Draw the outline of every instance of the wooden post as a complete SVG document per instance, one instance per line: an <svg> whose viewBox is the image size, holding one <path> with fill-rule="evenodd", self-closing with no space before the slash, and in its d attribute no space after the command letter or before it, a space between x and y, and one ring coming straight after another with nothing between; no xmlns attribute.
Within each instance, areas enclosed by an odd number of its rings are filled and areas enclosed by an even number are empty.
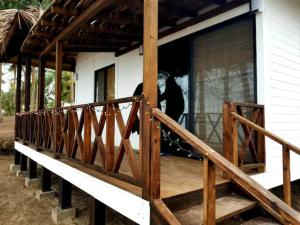
<svg viewBox="0 0 300 225"><path fill-rule="evenodd" d="M72 184L62 178L60 178L59 185L59 205L60 209L66 209L71 208L72 192Z"/></svg>
<svg viewBox="0 0 300 225"><path fill-rule="evenodd" d="M287 146L283 146L282 150L283 152L283 190L284 188L283 194L284 199L285 203L286 203L291 206L292 205L291 190L291 185L290 168L290 151L288 147Z"/></svg>
<svg viewBox="0 0 300 225"><path fill-rule="evenodd" d="M44 101L45 83L45 61L44 57L41 57L39 60L39 68L38 75L39 73L38 86L38 109L39 111L44 109ZM36 132L36 140L35 138L36 144L36 150L41 150L40 145L41 147L41 142L42 136L41 138L42 121L42 117L39 113L36 117L36 123L37 127Z"/></svg>
<svg viewBox="0 0 300 225"><path fill-rule="evenodd" d="M238 161L239 157L238 150L238 121L232 117L231 112L236 112L236 105L233 103L225 102L223 108L223 147L224 157L235 165L238 166Z"/></svg>
<svg viewBox="0 0 300 225"><path fill-rule="evenodd" d="M25 112L29 112L30 110L30 88L31 72L31 57L32 56L28 55L26 57L26 64L25 81L25 105L24 110Z"/></svg>
<svg viewBox="0 0 300 225"><path fill-rule="evenodd" d="M17 61L17 68L16 93L16 98L15 102L16 106L16 113L20 113L21 111L21 85L22 67L22 58L21 54L18 54ZM16 116L15 123L15 136L19 138L21 137L21 133L20 124L22 121L20 118L19 120ZM16 149L15 151L14 162L15 165L20 165L20 151L19 153Z"/></svg>
<svg viewBox="0 0 300 225"><path fill-rule="evenodd" d="M264 167L258 169L259 172L264 172L265 170L265 161L266 163L265 156L266 152L265 151L265 137L264 135L257 132L257 141L258 157L259 163L264 163ZM261 108L259 112L257 121L258 125L264 128L265 128L265 119L264 108Z"/></svg>
<svg viewBox="0 0 300 225"><path fill-rule="evenodd" d="M39 110L43 110L44 108L44 103L45 81L45 58L43 57L42 56L39 60L39 74L38 91L38 108Z"/></svg>
<svg viewBox="0 0 300 225"><path fill-rule="evenodd" d="M37 178L37 163L34 161L30 159L29 160L29 178L32 179Z"/></svg>
<svg viewBox="0 0 300 225"><path fill-rule="evenodd" d="M59 40L56 44L56 68L55 87L55 108L57 109L61 107L61 99L62 81L62 69L63 61L62 63L63 57L62 44ZM53 145L54 149L53 150L54 152L58 152L60 141L61 135L60 120L57 112L53 116L54 122Z"/></svg>
<svg viewBox="0 0 300 225"><path fill-rule="evenodd" d="M106 206L101 202L91 196L90 195L89 202L89 225L105 225L106 216L105 213Z"/></svg>
<svg viewBox="0 0 300 225"><path fill-rule="evenodd" d="M216 223L216 215L215 210L216 212L215 200L216 202L215 195L215 175L216 177L215 170L215 165L206 157L204 158L203 167L204 165L203 172L203 224L206 225L215 225Z"/></svg>
<svg viewBox="0 0 300 225"><path fill-rule="evenodd" d="M150 160L157 160L158 157L152 157L152 154L160 154L160 151L156 149L153 151L151 148L151 131L153 131L151 125L151 117L149 107L153 108L157 108L157 85L158 63L158 47L157 43L158 39L158 0L144 0L144 36L143 45L144 51L143 74L143 91L144 97L142 125L142 136L143 134L142 141L142 155L142 176L143 198L148 199L152 199L152 194L157 193L156 196L159 195L159 190L151 190L152 183L153 179L157 182L160 180L159 176L160 176L158 168L160 167L160 163L152 161ZM159 149L159 143L154 147ZM152 165L157 168L151 168ZM161 185L155 185L156 188ZM156 138L157 136L155 133L154 135ZM156 132L161 132L157 130Z"/></svg>
<svg viewBox="0 0 300 225"><path fill-rule="evenodd" d="M114 143L115 135L115 120L114 111L111 104L107 104L106 109L106 133L106 149L105 166L107 171L111 171L113 170L114 162L114 155L115 147Z"/></svg>
<svg viewBox="0 0 300 225"><path fill-rule="evenodd" d="M22 154L21 155L21 161L20 170L23 171L27 171L27 163L28 159L26 155Z"/></svg>
<svg viewBox="0 0 300 225"><path fill-rule="evenodd" d="M52 190L51 187L51 172L47 169L44 167L42 167L41 181L42 191L43 192L48 192Z"/></svg>

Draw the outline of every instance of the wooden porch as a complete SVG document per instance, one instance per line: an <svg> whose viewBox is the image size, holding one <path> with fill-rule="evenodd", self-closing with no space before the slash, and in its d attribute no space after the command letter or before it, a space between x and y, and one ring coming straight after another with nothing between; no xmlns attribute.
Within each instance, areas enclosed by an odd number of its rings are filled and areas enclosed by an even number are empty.
<svg viewBox="0 0 300 225"><path fill-rule="evenodd" d="M147 208L143 222L133 216L129 218L145 224L171 224L214 224L258 207L262 208L280 222L291 224L300 224L300 214L291 208L290 167L289 157L290 151L300 153L299 148L288 143L264 129L264 106L249 104L225 103L224 108L224 157L212 149L157 108L157 59L158 37L162 37L204 19L245 3L249 1L212 1L216 8L200 16L192 10L188 10L183 13L177 8L195 6L199 9L211 6L212 2L185 0L183 5L166 1L151 0L122 2L112 0L82 1L56 0L33 28L23 44L22 52L26 54L25 97L25 112L21 112L20 102L21 96L21 77L22 55L19 56L17 93L16 130L17 149L15 163L20 165L22 171L29 170L29 178L36 178L36 166L38 162L47 169L47 163L51 163L52 170L61 174L60 208L70 208L70 184L64 180L70 176L60 171L54 165L64 168L88 181L90 177L97 178L97 184L105 186L109 184L110 189L115 191L115 187L129 198L128 202L122 202L106 189L106 194L110 193L111 197L109 206L114 206L121 211L130 210L131 200L136 200L136 204ZM91 51L114 52L118 55L137 47L143 44L143 95L109 101L66 107L61 107L61 83L63 66L75 61L74 52ZM265 162L264 147L265 136L283 145L284 161L284 201L279 199L253 180L240 169L263 171ZM160 156L160 146L163 129L172 132L186 143L192 150L203 157L203 162L172 156ZM44 102L45 76L45 66L49 56L54 55L56 60L55 109L45 109ZM39 56L39 102L38 111L30 113L30 80L32 56ZM134 149L131 139L133 125L138 116L140 120L138 149ZM45 170L43 188L49 191L49 179ZM239 149L239 125L245 134ZM178 26L177 21L187 16L192 19ZM246 117L242 108L250 108L250 117ZM253 163L248 164L245 159L248 151ZM172 27L163 33L158 30L167 26ZM129 115L125 115L122 109L130 109ZM73 182L80 186L80 181L72 177ZM97 191L98 201L104 197ZM57 17L63 19L63 24L56 21ZM93 182L82 184L85 189ZM158 24L159 12L163 23ZM84 45L87 33L89 41ZM27 168L27 157L29 157L29 168ZM97 210L94 203L93 213ZM118 203L124 208L117 208ZM99 36L91 36L96 32ZM173 5L172 11L167 10ZM134 213L132 209L129 214Z"/></svg>

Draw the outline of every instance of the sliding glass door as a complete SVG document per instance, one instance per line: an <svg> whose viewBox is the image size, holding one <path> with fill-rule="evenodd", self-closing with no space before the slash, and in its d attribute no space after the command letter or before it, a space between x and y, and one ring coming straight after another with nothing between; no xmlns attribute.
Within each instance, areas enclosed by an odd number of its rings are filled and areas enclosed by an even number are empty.
<svg viewBox="0 0 300 225"><path fill-rule="evenodd" d="M224 101L229 101L255 103L256 99L255 82L255 70L254 31L252 18L243 18L218 27L195 36L191 40L192 44L191 55L192 92L191 111L192 129L195 134L209 145L220 152L222 152L223 144L223 121L222 108Z"/></svg>

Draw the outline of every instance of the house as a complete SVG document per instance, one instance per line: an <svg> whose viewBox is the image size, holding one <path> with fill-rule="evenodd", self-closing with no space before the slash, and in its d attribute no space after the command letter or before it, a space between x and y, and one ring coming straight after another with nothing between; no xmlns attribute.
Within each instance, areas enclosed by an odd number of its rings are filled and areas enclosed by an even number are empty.
<svg viewBox="0 0 300 225"><path fill-rule="evenodd" d="M26 56L26 69L25 81L30 79L31 57L39 57L39 112L29 112L30 90L28 83L25 87L25 112L16 112L16 164L20 164L21 171L29 170L29 181L36 177L36 164L41 164L43 168L41 195L51 192L51 172L60 176L60 207L52 212L54 217L71 210L71 186L75 185L93 197L91 220L103 224L103 217L95 217L95 211L103 213L103 205L107 205L139 224L189 224L196 223L213 224L248 211L254 207L261 207L272 217L282 223L300 224L300 214L291 207L291 181L300 179L298 138L300 132L297 126L299 119L298 87L300 67L300 0L265 0L257 1L239 0L185 1L153 0L133 0L127 1L113 0L82 1L55 0L30 31L23 43L21 50ZM65 64L76 68L76 105L69 107L61 107L61 74ZM56 109L45 109L43 92L45 63L54 56L56 64ZM282 200L267 190L283 184L284 196ZM136 89L142 81L143 88ZM161 155L161 150L170 153ZM139 116L140 124L135 122Z"/></svg>

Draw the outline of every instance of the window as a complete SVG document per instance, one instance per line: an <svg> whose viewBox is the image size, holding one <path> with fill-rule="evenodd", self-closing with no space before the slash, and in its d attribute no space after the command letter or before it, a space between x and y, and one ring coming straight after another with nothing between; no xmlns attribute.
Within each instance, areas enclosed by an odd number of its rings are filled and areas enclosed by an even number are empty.
<svg viewBox="0 0 300 225"><path fill-rule="evenodd" d="M213 148L221 152L223 148L223 120L222 109L224 101L229 101L255 103L256 96L255 83L255 67L254 63L255 53L255 49L253 20L250 16L230 22L215 29L199 34L192 39L192 62L191 71L193 76L192 87L193 91L192 110L193 132L200 138Z"/></svg>
<svg viewBox="0 0 300 225"><path fill-rule="evenodd" d="M94 101L96 102L100 102L114 99L115 97L115 66L113 65L108 67L95 71L95 94Z"/></svg>

